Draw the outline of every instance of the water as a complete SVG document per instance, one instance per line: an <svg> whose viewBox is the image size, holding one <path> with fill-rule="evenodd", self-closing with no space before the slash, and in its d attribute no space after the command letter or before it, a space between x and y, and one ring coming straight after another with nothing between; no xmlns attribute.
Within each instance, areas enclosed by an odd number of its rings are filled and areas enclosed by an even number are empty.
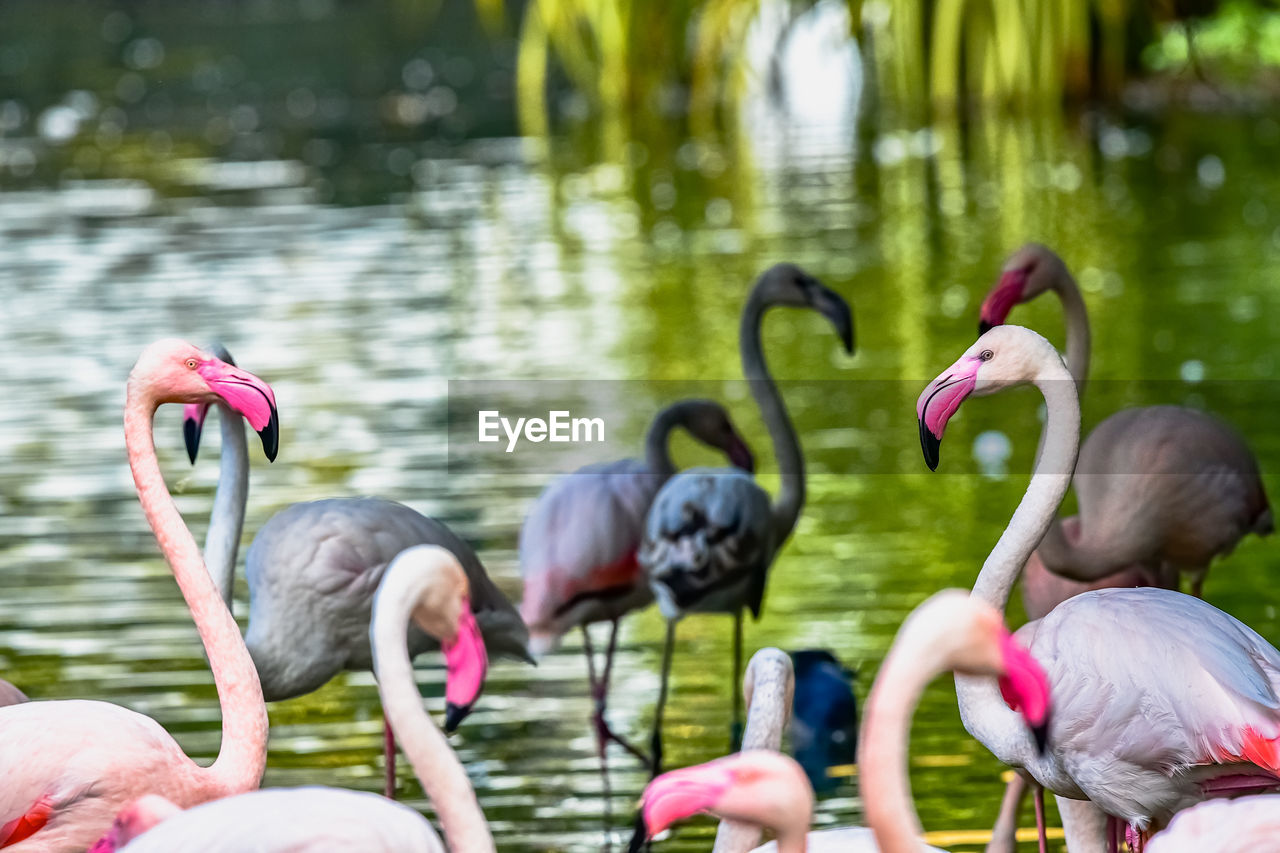
<svg viewBox="0 0 1280 853"><path fill-rule="evenodd" d="M1280 127L1269 117L1179 114L985 120L918 132L871 113L857 133L772 122L719 142L692 142L675 120L639 142L626 163L598 163L579 133L557 141L550 159L517 138L506 78L514 48L446 28L424 43L398 33L393 6L360 11L311 3L303 25L265 17L256 30L210 21L205 45L154 7L123 23L105 5L64 20L59 41L80 51L61 77L40 73L60 50L51 36L28 30L0 58L0 116L16 117L0 139L0 332L6 369L0 375L0 561L0 672L38 698L106 698L157 718L198 761L213 758L220 738L217 705L198 639L139 510L125 462L120 417L124 376L144 341L167 335L225 342L243 365L274 384L283 423L278 462L254 457L246 537L287 503L329 496L380 494L444 518L473 543L505 592L520 596L514 544L526 506L551 476L535 455L516 454L497 469L445 438L449 379L738 379L737 315L752 277L776 259L801 263L855 305L859 351L845 358L821 318L775 312L766 324L766 353L787 394L812 472L805 516L773 570L764 619L747 627L747 646L828 647L858 670L862 697L903 615L936 588L969 585L1026 484L1037 408L1030 393L971 403L949 431L940 472L929 476L920 460L912 402L921 387L972 341L978 304L1007 250L1032 237L1060 248L1085 290L1094 326L1094 378L1165 381L1122 386L1143 401L1228 400L1221 388L1250 388L1227 413L1258 451L1271 494L1277 494L1270 401L1280 262ZM495 664L480 705L454 740L503 851L598 850L603 809L578 637L537 667ZM314 694L274 705L267 785L321 783L378 790L381 716L371 676L349 674ZM912 782L925 828L948 833L989 828L1001 790L996 762L960 728L950 684L942 680L925 695L912 734ZM706 616L682 622L668 722L667 763L675 767L722 755L728 743L729 622ZM615 671L611 718L618 731L643 739L656 693L662 622L652 609L627 622ZM1280 641L1267 573L1271 543L1250 539L1209 575L1209 599ZM208 430L200 465L187 466L176 408L156 420L162 465L190 525L202 537L215 483L217 430ZM385 120L385 89L427 95L418 58L454 82L454 110L411 128ZM365 79L345 80L322 48L346 32L385 34L392 44ZM761 482L776 489L776 469L758 413L731 383L716 383L761 460ZM645 777L625 755L612 755L615 825L624 828ZM992 430L1012 443L1006 477L981 478L971 446ZM819 824L862 819L851 783L821 802ZM1013 315L1062 341L1060 312L1048 298ZM662 849L705 849L712 826L695 820ZM277 55L276 34L295 25L316 44ZM432 708L441 707L439 673L424 658L420 678ZM1086 427L1109 411L1103 394L1085 399ZM0 12L0 27L22 26L21 2ZM416 780L400 777L409 802L426 810ZM638 453L642 423L628 423L622 443ZM686 442L677 446L683 462L709 460Z"/></svg>

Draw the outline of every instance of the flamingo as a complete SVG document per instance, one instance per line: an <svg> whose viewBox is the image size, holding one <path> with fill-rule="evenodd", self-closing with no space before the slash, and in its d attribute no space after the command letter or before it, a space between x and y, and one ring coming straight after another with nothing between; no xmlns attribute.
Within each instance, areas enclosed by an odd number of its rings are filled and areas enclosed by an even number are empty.
<svg viewBox="0 0 1280 853"><path fill-rule="evenodd" d="M1280 652L1244 624L1198 598L1162 588L1098 589L1074 596L1019 632L1049 675L1058 704L1051 721L1052 750L1042 755L1014 725L1014 718L991 679L956 676L961 717L967 729L1004 763L1020 769L1061 798L1088 800L1108 816L1125 822L1139 847L1149 830L1164 825L1175 812L1223 790L1267 789L1280 783ZM1027 492L978 575L972 594L1002 610L1021 568L1050 525L1070 483L1079 447L1079 409L1075 383L1052 345L1032 331L1013 325L990 329L922 392L917 404L922 448L929 468L936 468L944 427L967 396L991 394L1010 386L1032 383L1044 394L1048 412L1043 448Z"/></svg>
<svg viewBox="0 0 1280 853"><path fill-rule="evenodd" d="M370 632L381 699L413 767L435 809L451 849L468 853L492 853L495 846L464 768L421 704L405 639L411 619L421 631L440 638L455 679L449 685L453 702L470 703L480 691L487 660L483 640L469 605L469 575L452 552L436 545L417 545L399 553L384 572L375 599ZM107 853L121 849L134 853L174 853L187 850L205 853L301 853L307 851L360 850L370 853L443 853L444 848L430 825L416 810L374 794L315 786L288 789L265 789L218 800L184 811L162 798L146 797L121 812L111 830L89 853Z"/></svg>
<svg viewBox="0 0 1280 853"><path fill-rule="evenodd" d="M1253 795L1230 800L1209 801L1179 813L1165 830L1160 832L1152 839L1148 848L1149 853L1253 853L1276 853L1280 848L1280 797L1273 795Z"/></svg>
<svg viewBox="0 0 1280 853"><path fill-rule="evenodd" d="M1148 586L1178 588L1180 565L1191 575L1193 594L1200 596L1206 566L1216 557L1230 552L1241 537L1251 530L1265 536L1272 530L1272 519L1256 462L1249 448L1229 426L1201 412L1169 405L1127 409L1104 420L1084 441L1074 477L1081 513L1055 522L1045 540L1028 560L1021 577L1022 598L1029 620L1038 620L1067 598L1090 589ZM1082 395L1090 369L1091 339L1087 310L1081 291L1061 257L1043 244L1029 243L1010 255L997 282L983 301L978 333L1005 322L1013 307L1051 290L1060 296L1066 322L1066 364ZM1010 779L987 853L1012 853L1018 813L1027 789L1024 778L1016 776ZM1087 476L1120 473L1128 476Z"/></svg>
<svg viewBox="0 0 1280 853"><path fill-rule="evenodd" d="M733 469L693 468L672 476L659 491L648 514L643 541L638 555L667 624L660 689L652 736L652 774L660 773L662 753L661 731L677 621L692 612L730 613L734 617L733 712L735 734L742 715L737 685L741 668L743 607L760 617L768 569L794 528L805 498L803 455L783 401L765 363L760 341L764 314L772 305L811 308L831 321L848 354L853 352L853 321L846 301L795 265L782 263L771 267L757 280L744 307L740 327L740 352L744 372L771 436L781 476L780 490L774 503L748 473Z"/></svg>
<svg viewBox="0 0 1280 853"><path fill-rule="evenodd" d="M647 758L609 728L605 718L606 700L620 618L653 602L652 593L636 559L645 516L658 489L677 471L669 453L668 439L675 427L683 427L705 444L722 450L734 465L748 472L753 471L753 457L722 406L710 400L688 399L671 404L657 413L646 435L644 461L628 459L586 466L552 483L533 504L521 529L519 550L524 589L520 612L530 631L530 643L536 655L549 651L573 626L581 629L591 691L595 703L594 722L602 773L607 781L605 749L611 739L647 763ZM597 680L588 624L604 621L612 624L601 677Z"/></svg>
<svg viewBox="0 0 1280 853"><path fill-rule="evenodd" d="M27 702L28 698L19 688L7 681L0 679L0 706L7 706Z"/></svg>
<svg viewBox="0 0 1280 853"><path fill-rule="evenodd" d="M1162 586L1176 586L1179 571L1190 576L1192 593L1200 597L1205 574L1213 558L1229 553L1250 531L1266 537L1275 527L1254 454L1231 426L1205 413L1179 406L1150 406L1121 410L1098 424L1081 447L1074 480L1080 511L1075 535L1068 532L1065 520L1052 524L1036 554L1050 572L1087 584L1135 585L1131 582L1155 576ZM1087 312L1081 292L1062 259L1048 247L1032 242L1010 255L999 280L982 303L979 333L1004 322L1015 304L1029 301L1049 290L1058 294L1063 305L1067 328L1067 367L1082 393L1088 375L1091 342ZM1134 565L1147 566L1145 576L1133 574Z"/></svg>
<svg viewBox="0 0 1280 853"><path fill-rule="evenodd" d="M371 497L329 499L289 505L263 524L247 554L245 573L250 592L250 616L244 638L261 680L266 701L285 700L317 690L342 670L369 670L373 664L367 629L375 590L388 564L400 551L417 544L439 544L456 554L469 576L472 606L488 648L496 655L528 661L527 631L513 605L490 579L474 550L441 521L429 518L400 503ZM219 482L206 541L205 557L226 605L231 608L236 558L246 508L248 462L243 427L236 412L219 406L222 440ZM196 404L185 408L184 434L190 459L195 462L208 404ZM396 774L393 729L385 727L385 796L394 797ZM440 648L437 640L410 625L408 646L414 656ZM446 705L445 730L452 732L471 710L469 706Z"/></svg>
<svg viewBox="0 0 1280 853"><path fill-rule="evenodd" d="M850 765L856 762L858 715L853 683L857 672L846 667L830 651L822 649L807 649L790 653L795 669L795 698L790 732L793 755L805 770L809 781L817 791L833 790L838 784L838 778L828 773L831 767Z"/></svg>
<svg viewBox="0 0 1280 853"><path fill-rule="evenodd" d="M1050 710L1048 679L1032 656L1007 632L997 610L961 590L943 590L921 604L903 624L869 695L862 736L861 789L869 828L852 827L810 832L814 797L803 769L790 757L765 749L750 750L700 765L666 773L650 783L642 797L642 815L650 837L698 811L769 828L776 832L776 841L754 849L756 853L876 853L917 853L938 850L921 843L922 827L912 804L907 768L907 747L911 716L925 686L937 675L950 670L984 678L996 677L1026 723L1018 723L1019 733L1042 741Z"/></svg>
<svg viewBox="0 0 1280 853"><path fill-rule="evenodd" d="M244 416L260 434L266 456L274 460L278 444L278 419L272 390L262 380L182 341L169 339L145 348L128 378L124 423L129 462L142 507L191 613L208 657L221 706L223 733L219 756L209 768L196 765L169 734L153 719L110 703L80 700L27 702L0 708L0 765L6 769L0 784L0 846L19 851L82 851L109 827L116 812L127 802L147 792L161 793L182 807L257 788L265 766L268 718L256 671L238 631L202 561L197 546L167 490L155 452L152 431L153 414L162 403L223 402Z"/></svg>

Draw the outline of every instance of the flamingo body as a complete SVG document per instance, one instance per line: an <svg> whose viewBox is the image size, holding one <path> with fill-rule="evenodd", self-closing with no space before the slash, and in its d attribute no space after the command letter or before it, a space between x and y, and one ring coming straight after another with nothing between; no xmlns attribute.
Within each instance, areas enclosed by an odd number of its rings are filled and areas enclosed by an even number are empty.
<svg viewBox="0 0 1280 853"><path fill-rule="evenodd" d="M341 853L357 850L372 853L444 853L445 849L436 833L417 811L375 794L316 786L291 789L265 789L235 797L205 803L159 823L119 849L132 853L240 853L250 850L262 853Z"/></svg>
<svg viewBox="0 0 1280 853"><path fill-rule="evenodd" d="M438 544L455 554L466 572L472 589L471 603L487 647L496 655L527 660L527 630L514 608L488 576L472 548L444 524L396 502L374 498L344 498L292 504L264 523L247 554L245 575L250 588L250 618L244 638L262 681L264 694L269 701L290 698L317 689L342 670L372 668L368 628L374 595L387 566L401 551L418 544ZM411 656L440 648L438 642L411 624L408 639Z"/></svg>
<svg viewBox="0 0 1280 853"><path fill-rule="evenodd" d="M646 514L664 479L639 460L629 459L587 466L552 483L532 506L522 529L519 546L520 563L525 587L520 613L529 626L539 652L574 626L618 619L632 611L648 605L654 598L636 558Z"/></svg>
<svg viewBox="0 0 1280 853"><path fill-rule="evenodd" d="M776 551L776 538L769 496L748 473L732 469L694 468L673 476L659 492L648 515L645 540L639 558L648 569L650 582L664 616L672 622L691 612L736 613L745 605L757 619L761 611L767 571Z"/></svg>
<svg viewBox="0 0 1280 853"><path fill-rule="evenodd" d="M1147 853L1251 853L1277 853L1280 849L1280 797L1272 795L1258 795L1229 800L1209 801L1179 813L1165 830L1157 834L1147 846Z"/></svg>

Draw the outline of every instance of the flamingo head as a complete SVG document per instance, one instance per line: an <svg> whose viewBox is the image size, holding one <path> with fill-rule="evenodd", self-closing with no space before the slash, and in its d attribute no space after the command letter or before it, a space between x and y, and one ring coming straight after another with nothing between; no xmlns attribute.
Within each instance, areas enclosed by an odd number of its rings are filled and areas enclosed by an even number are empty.
<svg viewBox="0 0 1280 853"><path fill-rule="evenodd" d="M184 405L183 416L184 440L191 464L196 462L203 425L210 403L189 403ZM219 343L215 343L208 349L214 356L231 366L235 367L236 363L227 349Z"/></svg>
<svg viewBox="0 0 1280 853"><path fill-rule="evenodd" d="M708 400L687 400L675 405L681 406L679 414L683 423L692 435L700 441L725 453L732 465L750 473L754 471L754 461L753 454L743 438L738 434L726 410L718 403Z"/></svg>
<svg viewBox="0 0 1280 853"><path fill-rule="evenodd" d="M939 459L940 443L949 419L955 414L966 397L990 394L1005 388L1038 380L1044 364L1062 365L1061 358L1048 341L1033 331L1017 326L997 326L987 331L952 365L928 385L917 399L917 412L922 448L926 462L931 470L936 470Z"/></svg>
<svg viewBox="0 0 1280 853"><path fill-rule="evenodd" d="M88 853L111 853L122 848L134 839L181 810L179 806L162 796L154 794L147 794L125 805L118 813L111 827L105 835L89 848Z"/></svg>
<svg viewBox="0 0 1280 853"><path fill-rule="evenodd" d="M143 351L129 376L129 395L143 395L151 404L176 403L203 405L222 403L242 415L259 434L268 459L274 460L278 450L279 420L273 391L267 383L208 352L177 339L165 339L152 344Z"/></svg>
<svg viewBox="0 0 1280 853"><path fill-rule="evenodd" d="M1000 277L984 299L980 311L979 336L994 326L1002 325L1015 305L1030 301L1046 291L1060 287L1069 274L1064 262L1053 250L1039 243L1028 243L1010 255L1002 269Z"/></svg>
<svg viewBox="0 0 1280 853"><path fill-rule="evenodd" d="M779 833L805 833L811 821L814 801L812 790L801 766L791 757L769 750L746 750L714 761L662 774L647 786L642 797L641 812L648 837L653 838L676 822L700 813L707 813L719 818L739 821L774 830Z"/></svg>
<svg viewBox="0 0 1280 853"><path fill-rule="evenodd" d="M1049 680L1043 668L1022 644L1002 624L999 643L1001 659L1001 670L999 676L999 684L1002 695L1009 707L1021 714L1033 736L1041 753L1046 752L1048 744L1048 731L1051 703Z"/></svg>
<svg viewBox="0 0 1280 853"><path fill-rule="evenodd" d="M421 630L440 641L446 664L446 700L445 731L452 733L470 712L482 689L488 663L486 647L470 603L468 577L454 555L438 546L419 545L402 552L396 558L396 563L406 560L421 561L424 573L437 573L437 579L425 586L414 608L412 618ZM439 560L442 551L447 559Z"/></svg>
<svg viewBox="0 0 1280 853"><path fill-rule="evenodd" d="M852 312L848 303L838 294L826 287L799 267L789 263L779 263L764 272L756 284L753 297L766 303L813 309L826 317L833 325L847 353L852 353L854 349L854 326Z"/></svg>

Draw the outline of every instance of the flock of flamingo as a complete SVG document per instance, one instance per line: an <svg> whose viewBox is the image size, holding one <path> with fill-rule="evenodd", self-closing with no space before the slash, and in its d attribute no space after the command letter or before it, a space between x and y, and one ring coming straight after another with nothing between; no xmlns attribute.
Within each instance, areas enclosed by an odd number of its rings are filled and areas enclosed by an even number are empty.
<svg viewBox="0 0 1280 853"><path fill-rule="evenodd" d="M755 653L732 700L736 722L747 709L741 750L705 764L663 772L662 725L677 624L690 613L732 614L735 686L743 672L743 611L759 616L771 565L794 530L806 497L801 443L763 357L762 325L774 305L814 310L829 320L847 353L853 350L853 315L844 299L792 264L766 270L749 293L740 326L742 367L772 439L782 484L773 498L753 480L753 456L722 406L709 400L678 400L657 414L646 437L644 459L591 466L553 482L529 509L518 543L524 595L518 611L491 580L474 551L445 525L388 499L336 499L291 505L263 524L245 558L250 610L244 637L232 615L232 587L248 492L247 421L274 460L280 431L273 391L222 351L166 339L146 347L128 377L124 421L129 462L141 506L202 638L221 705L222 743L215 762L202 768L153 719L113 704L88 700L34 701L0 681L0 847L24 851L444 851L426 818L395 800L395 754L402 749L435 811L449 850L482 853L496 847L465 769L421 703L412 659L438 649L446 667L445 732L459 725L481 692L491 654L532 661L575 628L582 632L602 773L610 742L626 748L651 770L630 848L635 851L697 812L721 817L715 851L926 851L906 772L910 721L920 695L935 675L954 671L961 716L967 731L1014 771L988 846L990 853L1012 852L1023 798L1034 791L1040 851L1047 850L1043 791L1055 795L1070 853L1280 851L1280 654L1251 628L1199 598L1207 567L1248 533L1270 534L1273 520L1254 456L1233 429L1210 415L1174 405L1127 409L1105 419L1080 445L1080 399L1088 375L1090 336L1084 299L1064 262L1048 248L1033 243L1012 254L982 306L978 340L920 394L916 413L925 462L936 470L943 433L965 399L1031 383L1048 408L1031 482L969 592L945 589L929 598L903 623L870 691L861 728L859 778L868 827L810 831L815 795L803 770L779 749L795 686L791 658L774 648ZM342 670L373 670L385 714L386 796L317 786L258 790L267 761L267 702L312 692ZM667 623L661 682L647 754L608 727L606 701L621 618L656 601ZM184 436L194 464L208 407L217 406L222 434L220 479L203 554L168 492L154 448L153 414L164 403L185 403ZM1060 296L1067 324L1066 360L1038 333L1004 323L1014 307L1050 290ZM725 455L731 467L676 470L667 446L677 427ZM1004 610L1018 578L1031 621L1011 635ZM588 625L610 624L603 662L596 662ZM1059 520L1056 513L1074 482L1080 514ZM758 848L764 829L776 839Z"/></svg>

